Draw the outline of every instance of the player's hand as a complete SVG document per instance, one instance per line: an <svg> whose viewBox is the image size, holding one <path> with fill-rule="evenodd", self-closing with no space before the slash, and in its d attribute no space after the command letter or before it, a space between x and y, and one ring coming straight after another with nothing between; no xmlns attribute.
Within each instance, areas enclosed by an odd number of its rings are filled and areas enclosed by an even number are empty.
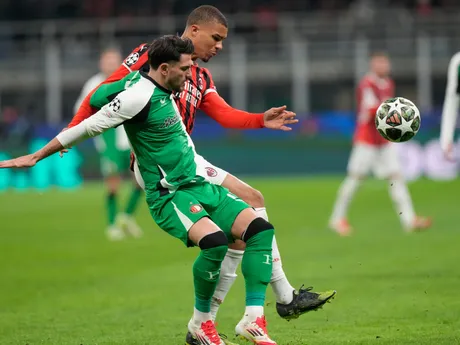
<svg viewBox="0 0 460 345"><path fill-rule="evenodd" d="M38 162L38 158L33 154L28 154L30 155L23 156L13 159L2 161L0 161L0 168L26 168L33 167Z"/></svg>
<svg viewBox="0 0 460 345"><path fill-rule="evenodd" d="M452 142L447 145L447 146L443 151L445 159L451 162L455 162L454 150L454 146Z"/></svg>
<svg viewBox="0 0 460 345"><path fill-rule="evenodd" d="M283 107L272 108L268 110L264 113L264 127L272 129L276 129L284 131L289 131L293 129L287 125L289 125L297 123L296 114L293 112L286 110L287 106L281 106Z"/></svg>
<svg viewBox="0 0 460 345"><path fill-rule="evenodd" d="M62 158L66 152L67 153L71 148L71 147L67 148L66 148L60 151L59 152L60 157ZM69 128L67 128L67 127L65 128L61 131L61 133Z"/></svg>

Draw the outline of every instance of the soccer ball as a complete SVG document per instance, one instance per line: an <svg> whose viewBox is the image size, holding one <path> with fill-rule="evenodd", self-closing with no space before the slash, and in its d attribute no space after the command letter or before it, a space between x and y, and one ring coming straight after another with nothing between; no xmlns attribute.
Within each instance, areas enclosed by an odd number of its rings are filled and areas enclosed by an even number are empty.
<svg viewBox="0 0 460 345"><path fill-rule="evenodd" d="M407 99L400 97L396 97L387 100L380 105L376 112L375 123L377 129L383 138L393 142L404 142L409 140L415 136L420 128L421 122L420 112L413 102Z"/></svg>

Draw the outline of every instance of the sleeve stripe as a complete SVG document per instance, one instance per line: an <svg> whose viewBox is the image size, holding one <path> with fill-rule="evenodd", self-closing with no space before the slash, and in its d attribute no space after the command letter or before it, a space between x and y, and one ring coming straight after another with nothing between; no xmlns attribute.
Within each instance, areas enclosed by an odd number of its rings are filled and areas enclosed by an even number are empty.
<svg viewBox="0 0 460 345"><path fill-rule="evenodd" d="M210 88L208 89L204 92L203 96L205 96L209 93L217 93L217 90L213 89L214 88Z"/></svg>
<svg viewBox="0 0 460 345"><path fill-rule="evenodd" d="M132 72L131 68L129 67L123 62L122 65L123 66L127 69L128 69L129 72Z"/></svg>

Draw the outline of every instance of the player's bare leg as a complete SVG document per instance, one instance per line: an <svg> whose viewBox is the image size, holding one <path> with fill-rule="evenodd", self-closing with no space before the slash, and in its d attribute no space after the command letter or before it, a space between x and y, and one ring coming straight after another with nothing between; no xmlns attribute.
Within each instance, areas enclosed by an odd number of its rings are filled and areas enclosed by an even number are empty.
<svg viewBox="0 0 460 345"><path fill-rule="evenodd" d="M107 207L108 224L107 233L108 238L115 241L123 239L125 236L123 231L116 225L117 207L117 198L119 189L121 182L121 176L114 174L107 177L106 176L105 183L108 191L106 207Z"/></svg>
<svg viewBox="0 0 460 345"><path fill-rule="evenodd" d="M348 236L352 233L352 228L348 222L347 218L348 210L350 204L354 196L360 185L364 179L364 177L357 174L348 174L344 181L342 183L339 189L336 201L335 202L332 215L329 223L329 227L340 235L343 236Z"/></svg>
<svg viewBox="0 0 460 345"><path fill-rule="evenodd" d="M416 232L425 230L430 227L432 222L430 218L417 216L414 210L411 197L405 181L401 174L393 174L389 180L389 192L395 206L395 208L399 215L402 225L407 232Z"/></svg>
<svg viewBox="0 0 460 345"><path fill-rule="evenodd" d="M320 307L335 295L335 291L331 290L323 293L316 293L312 292L308 289L301 289L297 292L295 288L290 284L282 267L282 262L275 237L274 236L272 246L273 268L270 283L276 296L278 313L283 317L288 319L297 317L306 312L311 310L315 310ZM212 301L211 312L215 320L218 309L237 277L236 270L242 259L246 244L242 241L236 241L236 243L229 245L229 249L222 265L221 276ZM221 184L254 208L258 216L268 221L263 195L258 191L239 179L229 173Z"/></svg>

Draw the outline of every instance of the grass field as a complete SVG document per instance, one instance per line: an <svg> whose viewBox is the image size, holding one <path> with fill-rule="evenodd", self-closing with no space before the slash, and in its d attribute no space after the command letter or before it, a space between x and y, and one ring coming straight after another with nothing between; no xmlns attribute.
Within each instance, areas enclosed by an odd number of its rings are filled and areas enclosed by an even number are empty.
<svg viewBox="0 0 460 345"><path fill-rule="evenodd" d="M264 192L270 217L275 226L286 272L294 286L312 285L318 290L334 288L338 291L336 299L319 312L307 314L295 321L286 322L275 315L273 294L269 288L266 308L270 332L279 345L328 344L460 344L460 220L460 182L437 182L421 181L410 185L418 212L434 216L435 225L430 232L408 235L401 231L384 183L370 180L360 191L352 207L350 219L357 231L351 238L340 238L326 229L327 220L340 180L336 178L322 179L297 179L248 179L249 183ZM144 203L138 213L138 219L147 234L140 240L129 239L118 243L108 242L104 236L103 187L99 184L91 184L77 192L13 193L0 194L0 344L88 345L93 344L182 344L193 305L191 265L197 249L184 249L180 242L169 237L155 226ZM221 309L218 319L220 332L231 334L243 311L243 280L241 275Z"/></svg>

